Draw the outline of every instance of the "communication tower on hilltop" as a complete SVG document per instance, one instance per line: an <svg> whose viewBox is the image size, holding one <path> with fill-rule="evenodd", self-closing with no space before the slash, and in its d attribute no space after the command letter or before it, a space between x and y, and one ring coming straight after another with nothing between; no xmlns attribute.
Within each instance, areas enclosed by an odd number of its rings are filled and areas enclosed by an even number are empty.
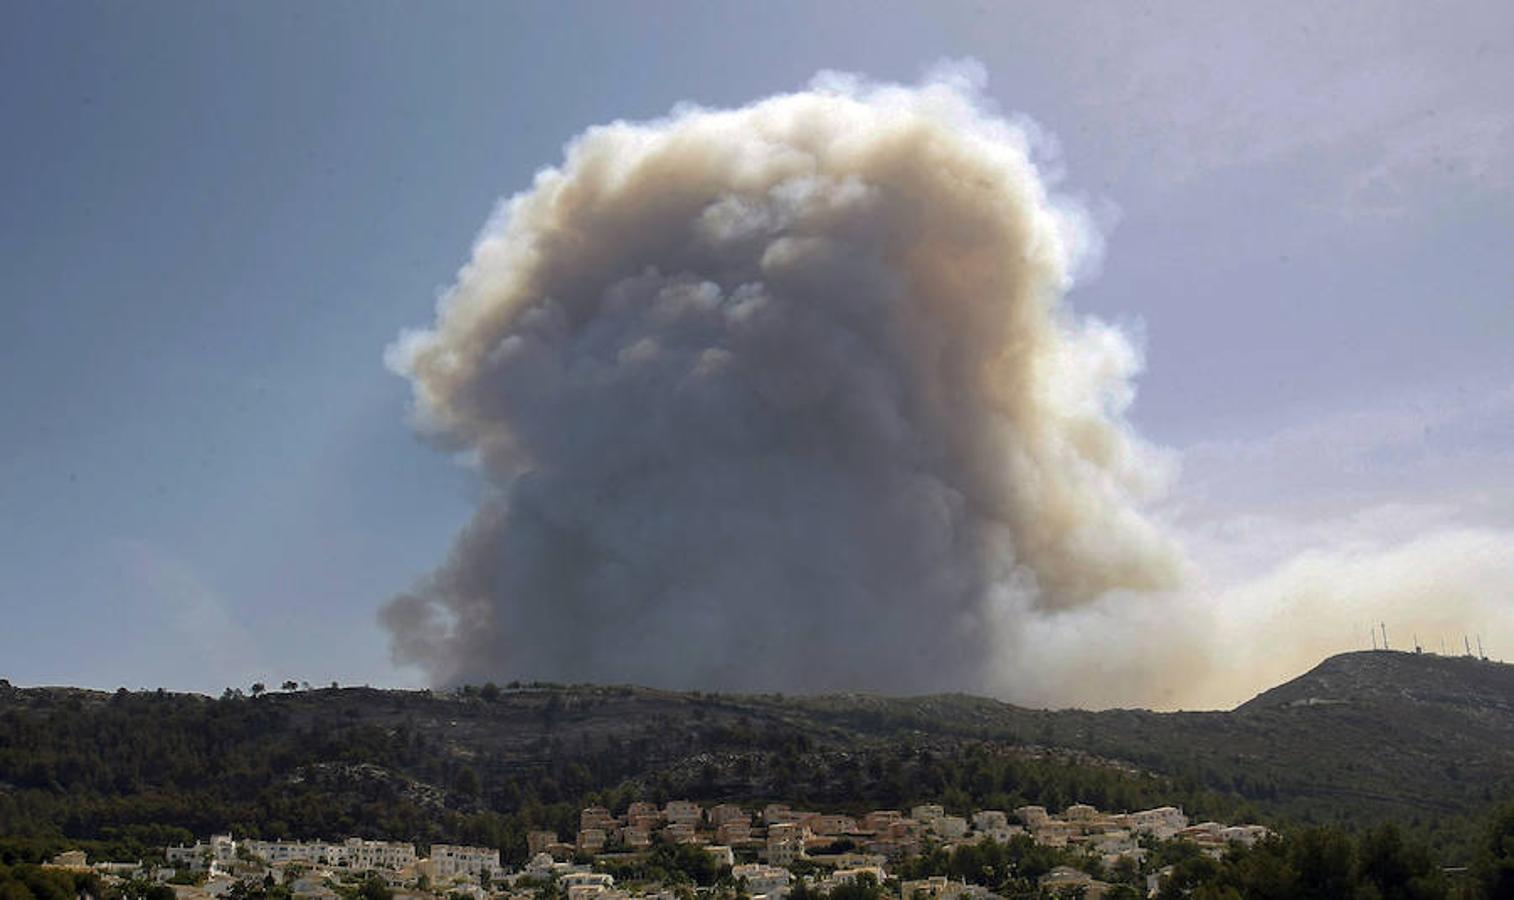
<svg viewBox="0 0 1514 900"><path fill-rule="evenodd" d="M1414 649L1414 654L1423 654L1423 649L1419 642L1416 634L1413 635Z"/></svg>
<svg viewBox="0 0 1514 900"><path fill-rule="evenodd" d="M1482 660L1486 661L1487 657L1484 651L1480 634L1477 638L1478 657Z"/></svg>
<svg viewBox="0 0 1514 900"><path fill-rule="evenodd" d="M1389 642L1385 623L1380 622L1380 627L1382 632L1383 644L1383 648L1385 651L1390 650Z"/></svg>
<svg viewBox="0 0 1514 900"><path fill-rule="evenodd" d="M1464 641L1465 655L1469 657L1473 656L1469 639L1464 633Z"/></svg>

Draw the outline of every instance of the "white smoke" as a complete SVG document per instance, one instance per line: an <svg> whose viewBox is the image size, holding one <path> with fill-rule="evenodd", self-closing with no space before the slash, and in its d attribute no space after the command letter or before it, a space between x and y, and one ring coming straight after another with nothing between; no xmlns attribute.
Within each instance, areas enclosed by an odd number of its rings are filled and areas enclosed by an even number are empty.
<svg viewBox="0 0 1514 900"><path fill-rule="evenodd" d="M427 331L406 334L390 349L390 364L412 380L418 421L438 441L475 459L492 492L442 567L383 611L397 661L421 665L436 682L514 677L622 681L701 688L1008 691L1043 659L1026 637L1076 611L1140 605L1181 585L1186 565L1175 543L1142 511L1169 479L1171 461L1136 437L1125 418L1141 356L1120 328L1073 312L1062 300L1073 274L1098 251L1097 235L1071 205L1054 200L1033 158L1042 139L1030 126L993 115L979 99L980 72L956 67L912 89L823 75L811 89L732 110L681 109L665 120L593 127L496 214Z"/></svg>
<svg viewBox="0 0 1514 900"><path fill-rule="evenodd" d="M1486 636L1495 655L1514 637L1514 609L1507 589L1514 581L1514 531L1458 527L1430 528L1415 538L1386 540L1348 522L1333 521L1338 530L1311 549L1286 555L1256 575L1216 583L1204 578L1186 591L1138 601L1112 596L1084 607L1024 620L1018 637L1025 653L1007 661L999 679L1000 691L1022 703L1094 707L1229 708L1304 672L1335 653L1372 648L1371 629L1387 624L1392 650L1413 651L1416 639L1426 652L1462 655L1464 637ZM1264 545L1270 539L1252 532Z"/></svg>

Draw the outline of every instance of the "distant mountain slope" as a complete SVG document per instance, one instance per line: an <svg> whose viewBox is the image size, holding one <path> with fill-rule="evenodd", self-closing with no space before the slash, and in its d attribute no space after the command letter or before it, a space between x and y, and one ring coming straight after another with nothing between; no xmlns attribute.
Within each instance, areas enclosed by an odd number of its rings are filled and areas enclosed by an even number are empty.
<svg viewBox="0 0 1514 900"><path fill-rule="evenodd" d="M780 798L843 807L893 805L942 796L987 803L1095 801L1117 806L1176 799L1214 814L1245 813L1296 821L1370 821L1481 812L1491 800L1514 790L1514 665L1404 653L1343 654L1229 712L1045 711L960 694L893 698L866 695L732 696L623 687L547 686L440 693L328 688L221 700L192 695L0 688L0 832L96 833L151 822L201 831L232 826L268 833L339 833L345 830L519 841L522 821L570 824L574 803L610 791L752 801Z"/></svg>
<svg viewBox="0 0 1514 900"><path fill-rule="evenodd" d="M1436 706L1463 710L1484 719L1480 711L1503 717L1514 716L1514 666L1471 658L1383 651L1348 653L1329 658L1310 671L1262 694L1238 708L1243 712L1275 707L1329 704L1384 706L1406 705L1421 709Z"/></svg>
<svg viewBox="0 0 1514 900"><path fill-rule="evenodd" d="M1232 716L1265 737L1254 744L1260 752L1272 743L1273 764L1294 770L1282 784L1296 808L1313 797L1352 796L1388 806L1437 811L1464 811L1497 795L1507 796L1514 782L1514 666L1462 657L1380 651L1345 654L1331 658L1309 672L1242 705Z"/></svg>
<svg viewBox="0 0 1514 900"><path fill-rule="evenodd" d="M884 709L896 720L927 730L959 729L993 734L1036 744L1074 748L1237 794L1270 813L1309 820L1328 820L1343 811L1372 818L1468 812L1514 791L1514 666L1468 658L1380 651L1343 654L1229 712L1188 713L1035 711L973 698L839 701L830 697L798 702L859 728Z"/></svg>

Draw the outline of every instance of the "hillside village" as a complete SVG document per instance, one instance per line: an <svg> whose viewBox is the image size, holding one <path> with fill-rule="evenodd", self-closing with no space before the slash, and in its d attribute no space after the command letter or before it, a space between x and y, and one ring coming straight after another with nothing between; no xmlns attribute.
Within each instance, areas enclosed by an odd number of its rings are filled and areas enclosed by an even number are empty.
<svg viewBox="0 0 1514 900"><path fill-rule="evenodd" d="M1514 763L1514 665L1383 651L1341 655L1227 713L1030 711L973 697L742 697L601 686L528 686L435 693L334 688L219 699L163 692L0 687L0 896L29 900L289 900L294 896L352 899L567 900L568 895L724 900L784 894L796 900L877 900L889 896L1042 898L1074 893L1117 900L1159 893L1175 899L1204 886L1302 897L1330 875L1329 896L1346 896L1342 882L1393 897L1406 880L1433 887L1421 897L1514 896L1487 888L1502 863L1486 847L1514 847L1514 806L1495 806ZM1243 852L1219 851L1266 832L1161 815L1164 804L1202 810L1228 821L1262 819L1284 832ZM643 797L805 798L789 805L629 804ZM253 841L273 835L320 836L328 841ZM1340 864L1327 871L1302 865L1322 854ZM362 840L406 837L415 845Z"/></svg>
<svg viewBox="0 0 1514 900"><path fill-rule="evenodd" d="M1181 809L1169 806L1124 813L1108 813L1080 803L1054 814L1039 805L951 816L940 804L922 804L908 810L875 810L859 817L797 809L775 802L755 812L725 802L708 808L684 799L661 805L634 801L619 815L599 805L583 809L571 841L550 830L529 833L530 862L515 872L501 865L499 849L433 843L423 855L414 844L351 838L338 842L239 839L224 833L188 846L165 847L162 865L103 863L92 868L107 877L144 877L171 885L178 900L249 897L249 888L281 886L292 896L336 900L357 895L357 885L376 878L395 896L533 900L544 895L572 900L686 900L693 891L686 881L617 880L613 872L635 871L634 864L660 847L700 853L732 896L782 900L793 893L811 897L849 885L869 884L905 900L992 900L988 889L943 877L900 878L900 870L926 850L948 852L965 845L1019 841L1070 852L1098 871L1122 864L1141 872L1152 841L1181 841L1217 857L1232 842L1250 846L1271 833L1264 826L1191 822ZM1047 897L1068 894L1098 900L1112 887L1077 866L1060 865L1038 875L1039 886ZM87 868L83 852L70 851L53 860L55 867ZM1161 871L1146 876L1147 894L1160 888Z"/></svg>

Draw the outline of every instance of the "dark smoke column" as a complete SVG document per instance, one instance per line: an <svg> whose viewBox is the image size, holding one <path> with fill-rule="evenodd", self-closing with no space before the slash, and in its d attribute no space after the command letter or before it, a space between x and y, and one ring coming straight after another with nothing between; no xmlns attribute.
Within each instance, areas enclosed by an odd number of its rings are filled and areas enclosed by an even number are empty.
<svg viewBox="0 0 1514 900"><path fill-rule="evenodd" d="M413 381L417 422L442 446L474 455L491 495L436 573L382 610L397 662L419 664L439 683L518 677L728 689L999 690L1022 622L1120 591L1169 588L1181 569L1173 544L1138 511L1156 466L1123 420L1140 358L1118 329L1068 312L1060 298L1088 232L1049 201L1018 129L981 111L971 91L948 83L909 88L850 85L773 98L736 111L690 111L656 123L592 128L570 147L566 160L504 206L443 302L433 329L404 335L390 351L391 364Z"/></svg>

